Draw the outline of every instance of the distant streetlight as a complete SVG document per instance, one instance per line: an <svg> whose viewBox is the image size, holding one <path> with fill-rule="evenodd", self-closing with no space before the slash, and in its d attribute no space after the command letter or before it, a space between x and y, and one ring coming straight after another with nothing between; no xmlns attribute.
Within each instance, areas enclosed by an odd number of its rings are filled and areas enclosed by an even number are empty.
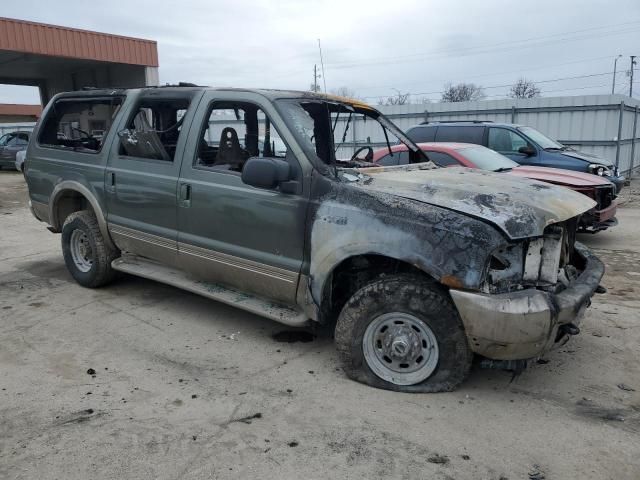
<svg viewBox="0 0 640 480"><path fill-rule="evenodd" d="M615 92L615 81L616 77L617 63L618 59L622 57L622 55L621 54L616 57L615 56L614 63L613 79L612 86L612 96Z"/></svg>

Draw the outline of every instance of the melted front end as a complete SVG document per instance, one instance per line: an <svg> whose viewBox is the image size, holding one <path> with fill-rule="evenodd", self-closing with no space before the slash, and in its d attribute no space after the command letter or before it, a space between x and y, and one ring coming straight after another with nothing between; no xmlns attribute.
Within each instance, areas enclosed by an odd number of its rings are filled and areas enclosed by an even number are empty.
<svg viewBox="0 0 640 480"><path fill-rule="evenodd" d="M484 284L480 292L451 289L450 293L463 321L472 350L486 357L497 360L515 360L537 358L568 334L574 334L580 331L577 327L604 273L604 266L588 249L575 241L577 217L567 221L546 226L543 236L510 243L492 252L488 261Z"/></svg>

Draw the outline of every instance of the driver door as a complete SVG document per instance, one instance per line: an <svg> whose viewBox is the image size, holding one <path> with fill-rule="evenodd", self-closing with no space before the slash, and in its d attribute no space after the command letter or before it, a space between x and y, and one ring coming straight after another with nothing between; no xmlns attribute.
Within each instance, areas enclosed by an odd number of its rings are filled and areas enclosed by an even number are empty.
<svg viewBox="0 0 640 480"><path fill-rule="evenodd" d="M191 131L178 182L178 259L181 267L203 280L230 286L268 298L291 304L295 302L298 279L303 260L306 215L308 200L308 192L284 193L276 189L271 190L252 187L243 183L241 176L242 167L248 158L257 156L276 157L287 161L294 175L302 175L300 165L289 144L278 132L287 130L277 111L259 95L242 92L211 91L206 93L199 105Z"/></svg>
<svg viewBox="0 0 640 480"><path fill-rule="evenodd" d="M490 127L488 130L488 138L487 147L501 154L522 165L531 165L535 156L528 156L524 153L520 153L519 148L529 146L529 142L521 135L509 129L498 127Z"/></svg>

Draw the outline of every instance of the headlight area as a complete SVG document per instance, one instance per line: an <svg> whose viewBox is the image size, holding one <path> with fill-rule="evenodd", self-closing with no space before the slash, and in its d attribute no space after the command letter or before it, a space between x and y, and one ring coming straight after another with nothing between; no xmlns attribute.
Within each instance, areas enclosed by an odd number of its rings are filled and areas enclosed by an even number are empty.
<svg viewBox="0 0 640 480"><path fill-rule="evenodd" d="M482 289L484 293L498 294L532 288L548 291L559 292L568 286L579 275L580 265L573 265L575 234L574 218L571 222L551 225L546 228L543 236L512 243L503 246L493 251L488 260L486 270L486 274Z"/></svg>
<svg viewBox="0 0 640 480"><path fill-rule="evenodd" d="M606 166L599 164L590 164L588 168L589 168L589 173L596 175L603 176L610 176L612 175L612 171Z"/></svg>

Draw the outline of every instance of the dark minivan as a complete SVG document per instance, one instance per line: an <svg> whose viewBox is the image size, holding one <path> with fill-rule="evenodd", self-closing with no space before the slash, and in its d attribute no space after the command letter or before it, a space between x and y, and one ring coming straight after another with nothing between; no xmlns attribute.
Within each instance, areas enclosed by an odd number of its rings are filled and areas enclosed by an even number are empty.
<svg viewBox="0 0 640 480"><path fill-rule="evenodd" d="M483 145L504 155L520 164L565 169L585 172L602 176L609 180L615 185L618 192L622 189L625 179L611 163L597 156L575 150L549 138L532 127L520 125L485 121L457 121L453 122L426 122L412 127L406 132L410 139L417 143L434 142L462 142Z"/></svg>

